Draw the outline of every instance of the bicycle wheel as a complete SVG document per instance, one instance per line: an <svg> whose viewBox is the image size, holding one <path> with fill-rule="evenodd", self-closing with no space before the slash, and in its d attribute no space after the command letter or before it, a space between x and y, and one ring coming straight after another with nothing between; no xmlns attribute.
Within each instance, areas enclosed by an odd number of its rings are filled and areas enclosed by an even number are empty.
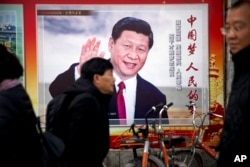
<svg viewBox="0 0 250 167"><path fill-rule="evenodd" d="M162 161L162 159L161 161L158 157L151 155L149 155L148 159L148 163L147 167L165 167L164 163Z"/></svg>
<svg viewBox="0 0 250 167"><path fill-rule="evenodd" d="M158 158L157 157L153 155L149 155L148 160L147 167L165 167L164 163ZM127 163L124 167L141 167L142 165L142 157L138 157L137 159L132 160Z"/></svg>
<svg viewBox="0 0 250 167"><path fill-rule="evenodd" d="M124 167L141 167L141 161L138 157L137 159L130 160L127 164L126 163Z"/></svg>
<svg viewBox="0 0 250 167"><path fill-rule="evenodd" d="M199 153L195 152L195 154L190 150L176 150L175 155L175 162L176 160L175 164L177 163L179 167L203 167L203 163L202 158Z"/></svg>

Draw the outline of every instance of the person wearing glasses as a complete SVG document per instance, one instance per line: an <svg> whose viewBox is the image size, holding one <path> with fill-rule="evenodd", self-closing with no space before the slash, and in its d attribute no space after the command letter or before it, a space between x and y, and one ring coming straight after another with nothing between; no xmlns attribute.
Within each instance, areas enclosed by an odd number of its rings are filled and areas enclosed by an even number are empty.
<svg viewBox="0 0 250 167"><path fill-rule="evenodd" d="M109 113L110 123L114 125L119 124L118 119L120 119L116 101L118 90L118 85L122 80L125 84L125 89L123 92L126 111L126 119L130 122L136 121L137 123L144 122L144 118L147 111L159 103L166 104L166 97L158 88L148 81L141 77L138 73L143 67L147 59L149 52L153 45L153 33L149 23L141 19L133 17L124 17L117 21L113 27L111 35L108 44L108 49L110 53L110 61L114 67L114 77L116 78L115 89L110 104ZM52 97L62 93L78 76L80 64L81 64L92 57L104 57L104 52L99 53L100 41L95 38L90 39L83 45L79 63L72 64L70 68L57 76L53 82L49 85L49 90ZM158 113L154 112L151 116L153 118L159 118ZM163 118L168 118L168 114L164 111ZM165 123L169 123L166 119Z"/></svg>
<svg viewBox="0 0 250 167"><path fill-rule="evenodd" d="M225 28L222 28L222 34L224 35L232 56L232 60L234 64L234 74L228 103L225 112L224 125L222 135L217 150L218 152L217 167L242 167L240 166L249 167L250 165L250 132L249 128L250 122L250 1L238 1L233 4L227 11L225 26Z"/></svg>

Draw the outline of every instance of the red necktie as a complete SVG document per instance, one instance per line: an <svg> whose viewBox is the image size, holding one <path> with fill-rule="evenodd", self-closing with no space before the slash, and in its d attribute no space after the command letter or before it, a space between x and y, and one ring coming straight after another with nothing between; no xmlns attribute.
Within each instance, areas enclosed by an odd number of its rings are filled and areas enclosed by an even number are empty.
<svg viewBox="0 0 250 167"><path fill-rule="evenodd" d="M119 88L117 95L117 103L118 111L120 122L120 124L126 124L126 112L125 103L123 95L123 90L125 87L124 81L123 83L122 81L118 84Z"/></svg>

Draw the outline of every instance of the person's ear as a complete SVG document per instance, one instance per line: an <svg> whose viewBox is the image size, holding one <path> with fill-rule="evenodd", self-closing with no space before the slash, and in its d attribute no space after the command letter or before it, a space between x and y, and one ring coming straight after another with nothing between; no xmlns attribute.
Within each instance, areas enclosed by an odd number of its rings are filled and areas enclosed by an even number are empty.
<svg viewBox="0 0 250 167"><path fill-rule="evenodd" d="M94 74L93 78L93 82L94 84L98 84L100 80L100 75L96 74Z"/></svg>
<svg viewBox="0 0 250 167"><path fill-rule="evenodd" d="M109 39L108 48L110 52L112 50L114 45L114 41L112 37L110 37Z"/></svg>

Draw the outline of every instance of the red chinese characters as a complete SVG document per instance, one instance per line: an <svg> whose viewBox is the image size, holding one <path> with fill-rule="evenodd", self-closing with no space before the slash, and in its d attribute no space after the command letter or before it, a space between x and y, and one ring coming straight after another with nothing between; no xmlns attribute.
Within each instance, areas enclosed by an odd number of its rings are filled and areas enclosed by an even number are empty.
<svg viewBox="0 0 250 167"><path fill-rule="evenodd" d="M189 65L186 69L188 76L190 71L194 72L192 71L197 72L200 70L199 69L195 67L195 65L192 60L196 55L195 53L197 46L196 42L198 34L195 28L195 24L194 24L197 19L197 18L192 15L190 15L190 16L187 20L188 24L189 23L191 29L192 30L188 31L187 38L191 43L188 45L187 50L189 54L188 56L189 56L190 61ZM192 88L187 95L187 97L191 100L195 100L196 102L199 98L197 89L198 83L196 82L195 75L194 76L192 72L192 74L190 74L187 85L190 88Z"/></svg>

